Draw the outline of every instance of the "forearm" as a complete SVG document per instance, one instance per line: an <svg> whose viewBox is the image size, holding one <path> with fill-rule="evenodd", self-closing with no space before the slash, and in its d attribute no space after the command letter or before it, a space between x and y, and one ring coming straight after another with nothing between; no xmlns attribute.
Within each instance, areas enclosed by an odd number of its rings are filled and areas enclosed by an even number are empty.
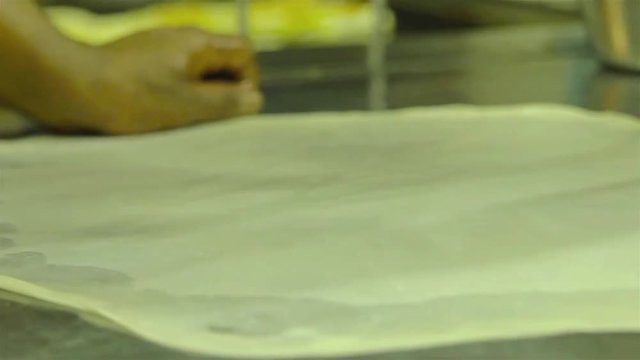
<svg viewBox="0 0 640 360"><path fill-rule="evenodd" d="M63 77L75 68L82 67L82 54L87 52L86 47L69 40L60 34L47 19L34 0L0 0L0 50L2 54L0 58L0 103L5 103L35 115L52 107L61 105L56 103L69 85L69 81L64 81Z"/></svg>

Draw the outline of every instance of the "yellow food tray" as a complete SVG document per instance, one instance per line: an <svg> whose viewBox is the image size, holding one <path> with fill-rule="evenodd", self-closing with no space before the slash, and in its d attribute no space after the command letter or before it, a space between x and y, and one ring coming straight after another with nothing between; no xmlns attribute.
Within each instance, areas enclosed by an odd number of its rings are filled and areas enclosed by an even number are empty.
<svg viewBox="0 0 640 360"><path fill-rule="evenodd" d="M372 32L374 12L372 4L366 1L312 0L253 0L251 4L250 27L252 40L258 49L266 50L299 45L317 45L354 44L365 43ZM157 4L139 9L113 14L97 14L77 8L69 7L49 7L47 11L55 25L66 35L79 41L97 45L117 39L137 31L169 26L193 26L219 33L237 33L239 26L235 2L194 1L182 2ZM393 32L395 23L392 11L387 11L385 30L389 33Z"/></svg>

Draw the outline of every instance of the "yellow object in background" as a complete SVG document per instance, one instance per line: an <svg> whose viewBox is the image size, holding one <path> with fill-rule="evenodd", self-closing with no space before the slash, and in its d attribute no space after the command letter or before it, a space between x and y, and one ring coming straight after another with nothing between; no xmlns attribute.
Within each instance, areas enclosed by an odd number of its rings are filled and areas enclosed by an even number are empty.
<svg viewBox="0 0 640 360"><path fill-rule="evenodd" d="M258 49L269 50L294 45L330 45L366 43L372 31L374 16L373 6L368 2L325 0L253 0L251 4L251 34L252 40ZM212 32L233 34L238 32L238 16L235 2L197 1L164 3L122 13L99 15L81 9L68 7L52 7L46 9L55 25L65 34L79 41L94 44L102 44L141 30L170 26L195 26ZM391 33L395 27L392 12L388 11L387 31Z"/></svg>

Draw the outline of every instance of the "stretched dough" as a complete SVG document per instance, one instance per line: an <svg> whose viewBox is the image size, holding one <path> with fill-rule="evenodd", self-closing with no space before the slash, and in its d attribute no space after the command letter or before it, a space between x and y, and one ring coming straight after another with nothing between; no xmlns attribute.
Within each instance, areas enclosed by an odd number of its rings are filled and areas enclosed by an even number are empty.
<svg viewBox="0 0 640 360"><path fill-rule="evenodd" d="M640 192L640 123L635 119L612 113L592 113L556 106L532 105L496 108L450 107L383 112L260 116L227 123L131 138L39 138L0 142L1 194L4 213L0 246L0 290L72 309L99 322L174 348L211 355L253 357L285 357L345 355L572 332L640 331L639 216Z"/></svg>

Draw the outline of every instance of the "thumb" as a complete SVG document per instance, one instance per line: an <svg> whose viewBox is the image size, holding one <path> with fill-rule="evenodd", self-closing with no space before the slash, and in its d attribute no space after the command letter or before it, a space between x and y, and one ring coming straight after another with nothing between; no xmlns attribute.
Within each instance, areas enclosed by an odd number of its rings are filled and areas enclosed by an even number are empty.
<svg viewBox="0 0 640 360"><path fill-rule="evenodd" d="M198 111L204 116L203 120L211 120L228 118L236 116L251 115L260 112L263 106L264 98L261 92L255 88L251 82L245 82L238 84L198 83L192 84L192 91L198 104Z"/></svg>

